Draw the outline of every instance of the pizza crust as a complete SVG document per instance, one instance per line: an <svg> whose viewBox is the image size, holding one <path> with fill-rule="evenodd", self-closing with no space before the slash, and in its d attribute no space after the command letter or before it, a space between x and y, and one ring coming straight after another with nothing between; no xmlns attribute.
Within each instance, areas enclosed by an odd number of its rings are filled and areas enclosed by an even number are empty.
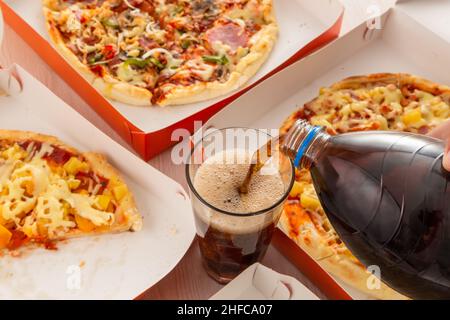
<svg viewBox="0 0 450 320"><path fill-rule="evenodd" d="M243 86L260 68L267 59L277 39L278 31L278 26L276 21L272 4L272 0L264 0L261 5L263 6L263 16L267 24L262 27L249 41L254 41L248 54L239 61L226 82L215 81L209 82L199 82L189 86L173 86L162 101L158 102L159 106L178 105L187 104L212 99L229 93ZM43 7L46 24L50 37L56 48L72 67L82 75L89 83L106 97L124 103L139 106L150 106L153 95L149 90L120 81L109 75L101 77L96 75L84 64L79 59L71 50L67 48L59 31L56 27L53 19L51 10L52 4L50 0L43 0Z"/></svg>
<svg viewBox="0 0 450 320"><path fill-rule="evenodd" d="M109 75L105 75L104 77L95 77L92 83L93 87L110 99L129 104L139 106L150 106L153 95L149 90L135 86L129 84L115 79Z"/></svg>
<svg viewBox="0 0 450 320"><path fill-rule="evenodd" d="M394 84L400 87L404 85L412 85L416 88L434 95L443 95L445 96L450 95L450 87L440 84L435 83L431 81L417 76L404 73L399 73L395 74L391 73L379 73L362 76L355 76L349 77L332 85L330 88L333 90L348 89L366 87L385 86L390 84Z"/></svg>
<svg viewBox="0 0 450 320"><path fill-rule="evenodd" d="M32 140L44 143L48 143L59 147L65 150L75 154L80 154L76 149L64 143L56 137L33 132L29 131L11 130L6 130L0 129L0 140L5 140L15 142L25 141Z"/></svg>

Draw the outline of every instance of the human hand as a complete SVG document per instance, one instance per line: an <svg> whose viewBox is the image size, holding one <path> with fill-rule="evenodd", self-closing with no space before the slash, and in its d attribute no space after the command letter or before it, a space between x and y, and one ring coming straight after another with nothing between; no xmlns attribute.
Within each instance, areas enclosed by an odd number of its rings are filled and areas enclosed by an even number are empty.
<svg viewBox="0 0 450 320"><path fill-rule="evenodd" d="M446 141L446 145L444 155L443 164L444 168L448 171L450 171L450 119L443 123L443 124L431 131L428 135L442 140Z"/></svg>

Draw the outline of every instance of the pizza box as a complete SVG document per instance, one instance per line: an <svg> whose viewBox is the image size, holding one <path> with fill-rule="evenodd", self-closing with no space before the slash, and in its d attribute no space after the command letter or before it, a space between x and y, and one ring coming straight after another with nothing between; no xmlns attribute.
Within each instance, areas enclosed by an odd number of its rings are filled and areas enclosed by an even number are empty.
<svg viewBox="0 0 450 320"><path fill-rule="evenodd" d="M0 125L1 129L28 130L56 136L81 151L91 150L106 155L109 160L122 174L134 195L140 212L144 218L142 231L74 239L58 243L56 252L39 248L23 248L24 252L18 257L13 257L7 253L0 257L0 300L5 299L133 299L155 284L167 274L182 258L194 239L195 229L190 202L182 187L128 151L105 135L57 97L19 66L15 66L10 70L0 70L0 91L7 91L9 95L0 97Z"/></svg>
<svg viewBox="0 0 450 320"><path fill-rule="evenodd" d="M249 267L218 292L209 299L212 300L318 300L320 299L295 278L281 274L259 263L255 263Z"/></svg>
<svg viewBox="0 0 450 320"><path fill-rule="evenodd" d="M186 105L169 107L137 107L105 99L66 62L53 48L49 41L42 12L41 1L13 0L0 0L0 4L3 10L6 23L12 27L77 93L119 134L146 160L157 154L177 142L171 139L172 131L178 128L184 128L193 133L195 120L205 121L215 113L259 81L334 39L338 36L343 16L343 7L338 0L318 0L314 1L302 0L274 0L275 9L280 28L278 41L268 60L259 71L249 82L246 87L222 97L198 103ZM25 67L32 69L26 65L28 61L18 61Z"/></svg>
<svg viewBox="0 0 450 320"><path fill-rule="evenodd" d="M1 13L1 6L0 9L0 44L2 43L3 39L3 34L4 26L3 15Z"/></svg>
<svg viewBox="0 0 450 320"><path fill-rule="evenodd" d="M271 130L279 127L290 114L317 95L321 87L330 85L349 76L382 72L404 72L418 75L442 84L450 84L450 74L445 66L450 66L450 45L440 34L436 34L431 28L420 23L417 17L410 17L408 5L416 6L415 1L401 3L397 6L389 9L376 19L375 24L365 22L330 44L285 69L264 82L259 84L251 91L242 96L213 117L190 139L197 141L207 130L229 127L247 127ZM277 247L303 270L309 271L313 281L324 293L330 295L329 282L319 275L320 267L312 262L313 258L306 255L304 259L298 259L298 253L285 241L279 239L274 242ZM336 278L337 283L354 299L370 299L372 296L355 289ZM433 2L436 16L444 15L437 5L444 2L438 0L434 1L422 1L429 3ZM367 270L367 281L373 275ZM321 261L317 260L319 266ZM383 274L381 269L381 279Z"/></svg>
<svg viewBox="0 0 450 320"><path fill-rule="evenodd" d="M445 40L450 42L450 19L448 19L448 13L450 13L450 1L440 0L397 0L397 8L406 13L422 25L437 34Z"/></svg>

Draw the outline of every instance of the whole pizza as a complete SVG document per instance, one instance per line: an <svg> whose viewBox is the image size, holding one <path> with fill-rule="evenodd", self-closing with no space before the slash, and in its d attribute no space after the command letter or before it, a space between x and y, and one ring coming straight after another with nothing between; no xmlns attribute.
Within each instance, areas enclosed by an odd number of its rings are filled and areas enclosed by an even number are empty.
<svg viewBox="0 0 450 320"><path fill-rule="evenodd" d="M209 99L228 93L238 88L254 75L268 57L276 41L278 29L271 0L43 0L45 18L50 37L56 47L72 66L107 97L124 103L136 105L175 105L191 103Z"/></svg>
<svg viewBox="0 0 450 320"><path fill-rule="evenodd" d="M30 132L18 131L0 130L0 252L6 249L13 253L23 246L30 244L43 245L50 249L55 248L55 241L75 237L108 233L139 230L142 225L142 218L135 205L133 196L126 184L115 169L110 165L102 155L94 153L82 153L53 137Z"/></svg>
<svg viewBox="0 0 450 320"><path fill-rule="evenodd" d="M383 73L348 78L321 90L318 97L307 103L287 119L281 127L281 135L286 134L297 119L304 119L315 125L324 126L329 134L368 130L394 130L426 134L450 117L450 87L437 84L419 77L406 74L393 74ZM363 292L380 299L399 299L406 298L384 284L378 289L368 289L367 282L371 275L352 253L346 247L330 223L319 201L313 185L311 176L306 169L296 170L296 181L285 206L281 221L281 227L294 241L318 262L326 270Z"/></svg>

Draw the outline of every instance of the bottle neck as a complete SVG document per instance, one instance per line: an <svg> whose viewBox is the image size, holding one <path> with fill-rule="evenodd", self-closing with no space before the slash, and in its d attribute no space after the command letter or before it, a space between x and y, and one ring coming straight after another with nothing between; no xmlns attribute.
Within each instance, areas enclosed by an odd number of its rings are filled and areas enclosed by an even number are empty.
<svg viewBox="0 0 450 320"><path fill-rule="evenodd" d="M284 139L281 146L281 151L291 159L294 163L295 167L309 169L311 166L318 158L328 143L330 136L325 132L324 127L310 125L306 120L297 120Z"/></svg>

